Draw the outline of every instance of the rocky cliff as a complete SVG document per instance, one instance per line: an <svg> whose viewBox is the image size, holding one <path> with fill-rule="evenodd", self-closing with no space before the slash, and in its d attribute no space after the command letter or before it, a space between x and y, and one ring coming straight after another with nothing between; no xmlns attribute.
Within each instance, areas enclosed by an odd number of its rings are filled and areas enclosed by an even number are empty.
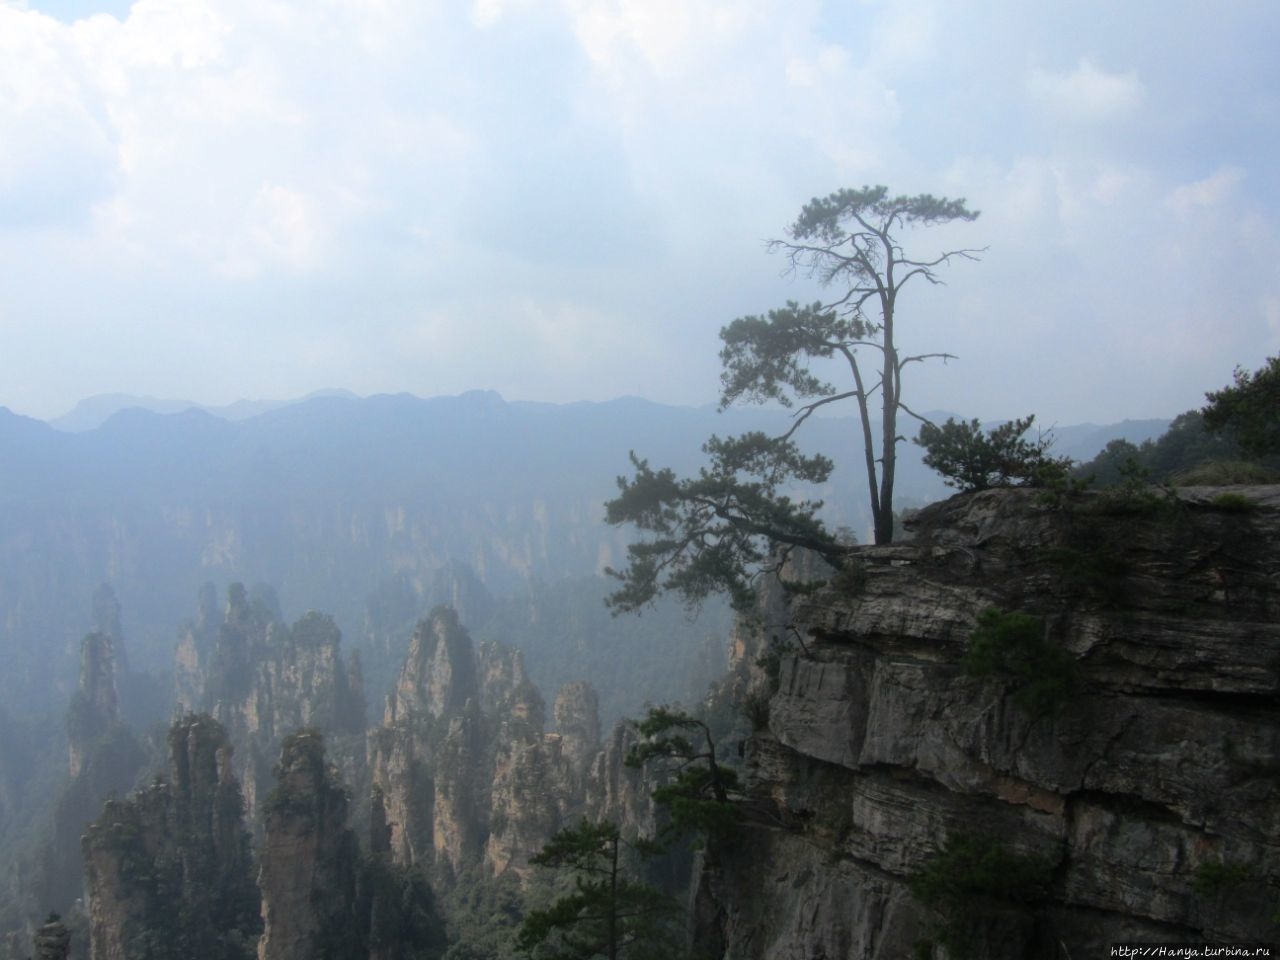
<svg viewBox="0 0 1280 960"><path fill-rule="evenodd" d="M66 724L70 773L37 821L43 826L29 856L15 862L13 906L20 906L30 922L52 910L70 914L75 903L85 895L80 840L87 825L101 813L104 800L127 793L146 764L147 755L135 734L118 718L114 642L110 633L92 632L82 640L80 685L67 710Z"/></svg>
<svg viewBox="0 0 1280 960"><path fill-rule="evenodd" d="M71 948L71 934L67 927L56 914L52 914L33 936L34 960L68 960Z"/></svg>
<svg viewBox="0 0 1280 960"><path fill-rule="evenodd" d="M241 960L250 956L258 931L258 895L252 879L249 839L244 829L240 791L231 769L231 748L224 730L209 716L189 716L172 727L169 737L168 782L159 780L127 801L110 801L82 840L93 960L154 960L179 956L193 960Z"/></svg>
<svg viewBox="0 0 1280 960"><path fill-rule="evenodd" d="M385 798L392 856L397 863L431 865L444 878L487 856L490 867L501 873L514 858L530 854L525 834L531 831L545 841L541 826L558 823L562 805L571 802L567 768L558 746L543 735L545 704L527 676L519 652L493 644L475 645L451 608L440 607L418 625L394 692L388 697L383 726L374 732L370 747L371 780Z"/></svg>
<svg viewBox="0 0 1280 960"><path fill-rule="evenodd" d="M383 725L370 736L369 763L372 781L384 804L391 856L397 864L426 866L445 887L462 871L479 863L487 876L528 875L528 863L555 831L581 816L617 818L623 825L652 826L652 808L641 772L623 767L629 734L623 726L602 747L597 696L586 682L569 683L558 693L553 710L555 730L547 730L544 701L526 674L520 652L491 642L475 646L453 610L441 607L418 625L393 694L388 698Z"/></svg>
<svg viewBox="0 0 1280 960"><path fill-rule="evenodd" d="M1030 490L961 495L922 511L912 543L863 549L825 588L798 601L792 614L801 641L780 656L772 693L745 750L752 802L736 842L710 852L697 895L697 942L708 954L728 958L895 958L907 956L1100 957L1118 941L1275 940L1280 933L1280 710L1280 487L1079 497L1050 502Z"/></svg>
<svg viewBox="0 0 1280 960"><path fill-rule="evenodd" d="M87 753L93 742L119 720L115 671L114 643L110 635L95 631L85 636L81 644L79 687L70 704L67 723L69 747L68 773L73 779L80 773Z"/></svg>
<svg viewBox="0 0 1280 960"><path fill-rule="evenodd" d="M224 727L236 749L236 771L250 812L257 810L285 735L308 726L322 729L329 738L330 751L351 783L361 781L364 755L364 697L358 657L343 660L340 633L331 617L310 611L289 627L282 623L272 594L262 589L263 596L252 597L241 584L231 584L221 618L215 617L211 587L201 590L197 617L182 630L175 654L176 692L180 708L209 711Z"/></svg>
<svg viewBox="0 0 1280 960"><path fill-rule="evenodd" d="M322 956L343 960L360 956L360 923L356 895L360 857L355 838L347 823L349 802L339 775L326 761L323 738L314 731L303 731L285 738L277 772L277 781L265 803L265 838L261 853L260 885L264 928L257 952L258 960L310 960Z"/></svg>

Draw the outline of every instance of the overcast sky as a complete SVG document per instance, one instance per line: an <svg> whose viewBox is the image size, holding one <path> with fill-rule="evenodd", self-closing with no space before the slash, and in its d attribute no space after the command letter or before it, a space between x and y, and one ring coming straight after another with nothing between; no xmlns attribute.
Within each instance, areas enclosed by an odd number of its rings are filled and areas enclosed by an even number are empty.
<svg viewBox="0 0 1280 960"><path fill-rule="evenodd" d="M959 361L914 371L906 387L913 406L993 419L1033 412L1052 424L1175 414L1280 348L1280 56L1280 5L1273 0L1050 2L599 0L0 0L0 404L30 416L55 417L92 393L127 392L221 404L240 398L287 398L325 387L430 395L489 387L514 400L602 400L626 394L695 405L717 399L719 327L740 315L817 295L765 251L810 197L865 184L969 199L980 220L906 238L922 256L951 245L989 247L982 260L946 269L947 287L909 290L898 313L904 346L955 353Z"/></svg>

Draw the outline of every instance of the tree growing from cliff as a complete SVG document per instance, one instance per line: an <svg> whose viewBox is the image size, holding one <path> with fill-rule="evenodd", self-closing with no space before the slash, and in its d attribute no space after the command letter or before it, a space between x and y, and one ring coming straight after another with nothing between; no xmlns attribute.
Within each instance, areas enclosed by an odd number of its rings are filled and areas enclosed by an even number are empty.
<svg viewBox="0 0 1280 960"><path fill-rule="evenodd" d="M1005 612L994 607L980 612L963 659L964 673L976 677L997 677L1008 681L1013 687L1012 697L1015 704L1029 716L1038 717L1055 712L1071 699L1079 685L1079 665L1072 655L1049 639L1043 618L1020 611Z"/></svg>
<svg viewBox="0 0 1280 960"><path fill-rule="evenodd" d="M658 851L654 844L641 840L626 841L613 822L592 823L584 819L576 826L557 832L531 863L573 873L575 889L542 910L532 910L526 917L517 940L522 953L537 960L591 960L602 957L608 960L666 960L678 954L672 922L676 907L670 898L657 889L636 880L628 874L628 855L648 856Z"/></svg>
<svg viewBox="0 0 1280 960"><path fill-rule="evenodd" d="M654 760L668 766L671 778L653 792L653 800L668 811L670 821L663 832L669 838L692 831L712 840L722 839L737 822L737 808L734 801L740 799L741 789L737 772L724 764L718 756L711 730L707 723L683 711L665 707L655 707L635 726L642 739L628 751L625 761L627 766L640 767Z"/></svg>
<svg viewBox="0 0 1280 960"><path fill-rule="evenodd" d="M1241 462L1242 452L1236 442L1224 433L1215 435L1206 428L1204 414L1193 409L1175 417L1164 434L1155 439L1136 444L1124 439L1114 439L1090 461L1081 465L1074 471L1077 476L1090 479L1097 487L1114 487L1133 483L1198 482L1186 479L1198 475L1266 475L1262 468Z"/></svg>
<svg viewBox="0 0 1280 960"><path fill-rule="evenodd" d="M607 571L623 583L605 602L617 612L639 610L665 591L673 591L693 607L712 593L726 593L736 608L745 609L752 603L754 578L762 571L778 572L793 549L807 548L837 564L848 548L830 535L815 514L822 504L795 501L780 492L783 483L798 480L821 484L830 473L833 464L823 456L805 457L789 440L778 442L761 433L751 433L735 438L712 437L703 447L712 462L691 479L678 479L670 469L655 470L633 454L634 479L619 478L620 495L606 505L606 520L612 524L631 523L654 537L628 545L629 562L625 571Z"/></svg>
<svg viewBox="0 0 1280 960"><path fill-rule="evenodd" d="M766 314L740 317L721 329L721 410L738 403L776 403L794 410L792 427L778 438L757 434L723 440L713 437L704 448L712 462L695 479L683 481L633 455L634 479L619 478L620 496L608 504L607 519L612 524L632 523L655 537L631 546L627 568L612 573L624 583L609 601L616 610L635 610L668 589L695 603L714 591L726 590L738 603L760 569L779 569L787 552L802 546L837 560L845 549L815 518L820 504L793 501L782 492L792 483L825 483L833 465L824 457L804 457L791 439L809 417L826 406L851 401L857 411L876 544L891 542L899 415L919 416L903 401L903 374L911 364L950 356L944 353L905 353L899 350L898 305L903 290L915 280L940 284L939 269L954 259L976 259L977 250L955 248L922 259L907 253L897 237L905 230L976 219L964 202L926 195L892 197L884 186L842 190L806 204L784 238L769 245L786 258L789 268L836 290L835 298L806 305L791 302ZM840 383L825 378L834 361Z"/></svg>
<svg viewBox="0 0 1280 960"><path fill-rule="evenodd" d="M990 955L980 947L997 941L1008 947L1026 948L1024 933L1038 901L1046 896L1052 880L1052 864L1044 858L1011 850L998 838L977 834L960 833L949 837L943 850L910 879L911 893L933 913L932 935L947 950L947 957L963 960ZM927 941L921 942L923 956L933 956L932 945ZM1006 955L1022 955L1020 950Z"/></svg>

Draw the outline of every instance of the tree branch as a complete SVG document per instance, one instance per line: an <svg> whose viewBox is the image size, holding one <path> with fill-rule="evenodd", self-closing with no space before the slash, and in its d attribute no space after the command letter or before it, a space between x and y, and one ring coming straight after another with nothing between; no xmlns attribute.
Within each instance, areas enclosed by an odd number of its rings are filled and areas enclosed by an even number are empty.
<svg viewBox="0 0 1280 960"><path fill-rule="evenodd" d="M898 405L901 410L905 412L910 416L922 423L931 423L933 422L915 412L899 399ZM906 439L901 437L898 439Z"/></svg>
<svg viewBox="0 0 1280 960"><path fill-rule="evenodd" d="M909 363L914 362L922 362L928 359L958 359L958 356L945 352L938 352L936 353L930 353L914 355L899 359L898 365L900 369Z"/></svg>
<svg viewBox="0 0 1280 960"><path fill-rule="evenodd" d="M826 397L803 406L793 413L794 424L783 434L778 438L782 440L789 440L802 423L819 407L835 402L859 396L858 390L854 390Z"/></svg>

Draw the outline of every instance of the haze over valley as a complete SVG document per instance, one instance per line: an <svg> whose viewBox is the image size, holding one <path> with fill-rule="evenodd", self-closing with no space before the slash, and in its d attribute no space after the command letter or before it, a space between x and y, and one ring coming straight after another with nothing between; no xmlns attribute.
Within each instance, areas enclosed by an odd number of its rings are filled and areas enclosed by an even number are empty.
<svg viewBox="0 0 1280 960"><path fill-rule="evenodd" d="M402 0L0 0L0 960L1043 960L1104 955L1125 944L1216 946L1280 942L1280 272L1279 5L905 0L477 0L444 4Z"/></svg>

